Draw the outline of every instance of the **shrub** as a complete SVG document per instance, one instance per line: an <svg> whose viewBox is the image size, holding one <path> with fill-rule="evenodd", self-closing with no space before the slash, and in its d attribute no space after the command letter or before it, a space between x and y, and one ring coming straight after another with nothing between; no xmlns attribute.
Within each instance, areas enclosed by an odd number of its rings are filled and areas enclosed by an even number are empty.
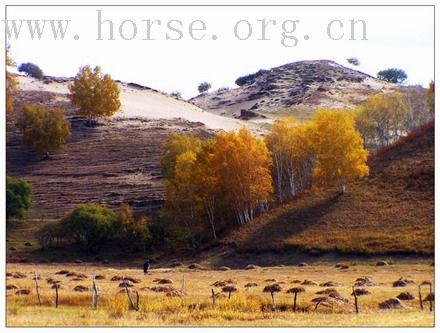
<svg viewBox="0 0 440 333"><path fill-rule="evenodd" d="M69 238L81 244L89 250L95 250L104 245L107 241L113 237L114 230L117 219L116 215L111 209L95 204L85 204L79 206L61 221L62 229L67 238Z"/></svg>
<svg viewBox="0 0 440 333"><path fill-rule="evenodd" d="M182 98L181 92L179 91L174 91L170 93L170 94L171 97L180 98L178 99Z"/></svg>
<svg viewBox="0 0 440 333"><path fill-rule="evenodd" d="M222 87L218 88L216 92L219 93L221 93L229 91L231 89L228 87Z"/></svg>
<svg viewBox="0 0 440 333"><path fill-rule="evenodd" d="M236 85L241 86L245 85L252 84L256 79L264 74L268 73L270 71L263 69L261 69L255 73L246 75L241 77L237 78L235 82Z"/></svg>
<svg viewBox="0 0 440 333"><path fill-rule="evenodd" d="M404 82L407 78L407 75L404 70L395 68L388 68L390 69L383 70L378 72L377 75L378 79L382 80L387 82L400 84Z"/></svg>
<svg viewBox="0 0 440 333"><path fill-rule="evenodd" d="M360 65L360 61L355 57L351 57L346 59L348 63L355 66L359 66Z"/></svg>
<svg viewBox="0 0 440 333"><path fill-rule="evenodd" d="M27 182L23 180L17 179L7 176L6 181L6 215L7 219L13 217L18 218L22 218L30 207L31 186Z"/></svg>
<svg viewBox="0 0 440 333"><path fill-rule="evenodd" d="M135 219L131 208L128 204L124 203L120 207L117 213L117 218L114 231L116 240L124 247L135 251L138 250L146 250L151 248L152 242L152 237L148 225L148 219L144 217Z"/></svg>
<svg viewBox="0 0 440 333"><path fill-rule="evenodd" d="M32 63L23 63L18 67L18 71L21 72L25 72L27 76L34 77L32 78L42 79L44 78L44 74L40 67Z"/></svg>
<svg viewBox="0 0 440 333"><path fill-rule="evenodd" d="M211 83L205 82L203 82L198 85L198 89L199 93L202 93L208 91L211 87Z"/></svg>
<svg viewBox="0 0 440 333"><path fill-rule="evenodd" d="M37 231L35 235L39 243L42 248L50 248L55 246L59 246L63 239L64 235L61 224L58 222L53 222L45 225Z"/></svg>
<svg viewBox="0 0 440 333"><path fill-rule="evenodd" d="M23 133L23 139L25 144L35 149L38 154L43 154L48 158L50 152L56 151L64 147L68 137L70 136L70 126L68 122L65 118L62 110L58 108L53 110L48 110L42 106L27 104L24 107L24 111L22 117L18 120L17 125Z"/></svg>

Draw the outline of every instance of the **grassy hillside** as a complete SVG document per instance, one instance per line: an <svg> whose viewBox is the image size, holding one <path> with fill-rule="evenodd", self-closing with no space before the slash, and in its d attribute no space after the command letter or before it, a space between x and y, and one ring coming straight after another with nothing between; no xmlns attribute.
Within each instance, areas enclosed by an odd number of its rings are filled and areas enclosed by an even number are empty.
<svg viewBox="0 0 440 333"><path fill-rule="evenodd" d="M294 249L316 252L334 251L348 253L407 253L434 254L434 125L432 123L415 131L408 137L398 142L370 158L370 177L352 183L347 186L347 193L342 196L335 196L336 190L322 190L314 189L288 204L275 208L268 214L262 215L250 224L234 231L225 237L225 243L234 242L240 252L252 252L279 251Z"/></svg>

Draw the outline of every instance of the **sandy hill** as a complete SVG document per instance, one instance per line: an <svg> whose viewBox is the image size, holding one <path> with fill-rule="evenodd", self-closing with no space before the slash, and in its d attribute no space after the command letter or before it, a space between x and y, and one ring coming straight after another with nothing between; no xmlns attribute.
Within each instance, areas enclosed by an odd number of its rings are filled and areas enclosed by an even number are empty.
<svg viewBox="0 0 440 333"><path fill-rule="evenodd" d="M248 111L244 117L253 117L251 111L261 115L270 116L274 114L293 114L300 118L309 118L316 108L351 108L364 101L371 94L397 89L395 85L386 83L362 72L345 67L333 61L327 60L317 60L315 61L300 61L273 68L255 79L255 81L227 91L201 94L189 100L190 102L206 110L210 110L214 113L234 117L242 116L242 110Z"/></svg>
<svg viewBox="0 0 440 333"><path fill-rule="evenodd" d="M252 253L273 251L278 252L297 250L313 253L336 251L346 253L407 253L434 254L434 126L431 122L369 159L370 176L350 184L347 188L348 192L341 196L335 196L335 190L320 191L315 189L287 204L273 209L270 213L259 217L249 225L235 230L224 238L224 244L233 245L239 252Z"/></svg>
<svg viewBox="0 0 440 333"><path fill-rule="evenodd" d="M57 78L47 78L43 81L19 76L19 89L16 97L17 117L23 103L40 103L48 107L61 107L70 121L72 128L72 135L64 151L56 154L49 160L44 160L22 144L21 135L14 125L14 119L8 114L7 131L7 175L28 180L33 187L33 206L28 218L57 219L79 204L89 202L99 202L114 207L118 206L121 202L128 202L138 211L147 211L160 205L164 199L164 185L160 173L159 160L163 153L162 146L171 132L190 133L204 138L219 130L233 130L248 124L240 120L227 118L207 112L189 103L166 95L152 89L134 84L120 83L122 108L113 118L100 121L98 126L91 128L85 126L84 121L75 116L72 106L67 97L69 79ZM254 126L252 130L259 131Z"/></svg>

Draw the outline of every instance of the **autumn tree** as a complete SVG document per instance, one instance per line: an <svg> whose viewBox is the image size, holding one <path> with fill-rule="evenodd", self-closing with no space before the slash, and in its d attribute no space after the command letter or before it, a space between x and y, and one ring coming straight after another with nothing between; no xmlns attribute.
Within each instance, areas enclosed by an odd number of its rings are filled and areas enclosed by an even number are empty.
<svg viewBox="0 0 440 333"><path fill-rule="evenodd" d="M216 138L214 149L213 162L217 170L218 178L226 192L226 199L230 207L233 207L237 220L240 225L245 224L253 219L257 210L264 211L267 207L268 202L273 191L270 171L272 163L270 153L263 141L256 138L246 129L242 128L237 133L233 132L220 133Z"/></svg>
<svg viewBox="0 0 440 333"><path fill-rule="evenodd" d="M314 178L318 184L325 185L334 185L338 186L340 195L345 192L345 185L350 180L368 175L369 169L366 163L367 159L367 152L363 147L362 139L354 125L354 119L352 115L349 111L341 110L327 110L323 109L316 112L313 118L311 133L313 146L316 154L316 166L313 171Z"/></svg>
<svg viewBox="0 0 440 333"><path fill-rule="evenodd" d="M393 141L406 133L408 125L408 108L401 93L396 92L389 94L378 94L371 97L357 109L355 122L356 126L365 142L369 142L373 145L377 143L381 146L388 145Z"/></svg>
<svg viewBox="0 0 440 333"><path fill-rule="evenodd" d="M195 177L196 191L208 219L214 241L217 239L216 214L223 189L215 166L214 154L215 150L215 140L210 139L203 142L202 146L197 152L196 159L197 157L197 162L195 166Z"/></svg>
<svg viewBox="0 0 440 333"><path fill-rule="evenodd" d="M120 98L119 100L120 91L116 82L114 82L109 74L102 74L100 66L95 67L93 71L90 66L85 66L80 69L73 82L74 83L69 84L69 97L72 102L78 109L77 113L82 116L87 117L90 125L100 118L111 116L120 109L121 105Z"/></svg>
<svg viewBox="0 0 440 333"><path fill-rule="evenodd" d="M48 110L44 107L39 105L25 104L22 116L18 121L17 125L22 132L24 144L33 148L38 153L48 158L50 152L55 152L61 149L65 146L67 139L70 135L70 125L64 116L64 112L58 108L52 110Z"/></svg>
<svg viewBox="0 0 440 333"><path fill-rule="evenodd" d="M426 93L426 98L427 112L433 117L435 113L435 85L434 81L431 81L428 87L428 89Z"/></svg>
<svg viewBox="0 0 440 333"><path fill-rule="evenodd" d="M293 117L275 121L269 134L266 138L266 142L272 155L273 165L273 176L275 184L275 190L279 202L282 202L285 194L288 197L293 197L302 191L310 182L311 171L313 163L313 152L310 145L308 124L299 125Z"/></svg>
<svg viewBox="0 0 440 333"><path fill-rule="evenodd" d="M200 139L192 135L181 135L174 133L172 133L169 138L164 145L163 148L165 152L161 160L161 169L162 173L166 178L171 179L174 177L175 166L177 158L181 154L191 150L195 151L200 148L202 144Z"/></svg>
<svg viewBox="0 0 440 333"><path fill-rule="evenodd" d="M173 178L167 180L166 184L168 203L176 212L178 221L185 226L191 239L191 244L194 249L198 248L199 244L196 237L199 233L198 216L199 198L197 194L196 162L196 155L194 151L189 150L179 155L176 160Z"/></svg>
<svg viewBox="0 0 440 333"><path fill-rule="evenodd" d="M138 250L143 250L144 252L151 247L152 237L150 232L147 218L141 217L136 218L130 205L126 203L122 203L116 213L117 220L114 223L114 236L115 242L125 249Z"/></svg>
<svg viewBox="0 0 440 333"><path fill-rule="evenodd" d="M17 81L14 75L8 71L6 69L6 108L7 112L12 112L14 109L14 95L17 85ZM15 63L10 56L10 46L8 45L6 49L6 66L9 67L16 67Z"/></svg>

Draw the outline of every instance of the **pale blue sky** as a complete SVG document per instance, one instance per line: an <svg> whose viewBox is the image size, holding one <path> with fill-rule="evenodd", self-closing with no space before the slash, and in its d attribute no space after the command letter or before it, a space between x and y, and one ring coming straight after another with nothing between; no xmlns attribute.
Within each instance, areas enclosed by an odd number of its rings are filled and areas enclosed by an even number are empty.
<svg viewBox="0 0 440 333"><path fill-rule="evenodd" d="M80 66L86 64L99 65L115 79L143 84L167 92L178 90L187 98L197 94L196 85L202 81L212 82L213 88L225 86L233 87L237 77L263 68L267 69L299 60L330 59L347 66L346 57L355 56L362 62L358 69L374 76L379 70L391 67L402 68L407 72L410 84L421 84L425 86L434 78L434 46L433 42L434 26L432 7L212 7L60 7L8 7L8 19L56 19L71 20L64 40L55 41L47 35L40 40L30 40L28 31L17 40L10 40L12 55L17 63L32 62L38 64L48 75L63 76L74 76ZM327 36L327 25L333 20L341 20L345 26L342 30L333 29L334 35L344 32L346 37L349 33L349 23L351 19L362 20L366 22L368 40L350 40L346 38L336 41ZM113 20L115 40L97 41L97 9L101 9L102 18ZM287 20L299 20L296 30L291 35L299 39L295 47L284 47L281 43L283 30L281 24ZM239 41L234 34L234 24L241 20L247 20L253 26L252 36L247 40ZM131 20L137 25L137 35L133 40L125 41L119 36L118 29L123 20ZM165 27L168 20L180 20L183 24L183 39L175 41L165 39L166 33L174 33ZM199 41L193 40L188 33L188 25L195 20L204 20L207 31L194 34L205 34L205 38ZM162 27L154 26L150 34L157 40L142 40L147 34L146 23L141 20L162 20ZM261 19L277 21L275 25L269 24L266 33L267 40L261 40ZM131 22L124 25L126 37L131 35ZM104 39L110 35L108 25L102 25ZM217 40L211 39L215 33ZM73 39L75 35L79 36L78 40Z"/></svg>

